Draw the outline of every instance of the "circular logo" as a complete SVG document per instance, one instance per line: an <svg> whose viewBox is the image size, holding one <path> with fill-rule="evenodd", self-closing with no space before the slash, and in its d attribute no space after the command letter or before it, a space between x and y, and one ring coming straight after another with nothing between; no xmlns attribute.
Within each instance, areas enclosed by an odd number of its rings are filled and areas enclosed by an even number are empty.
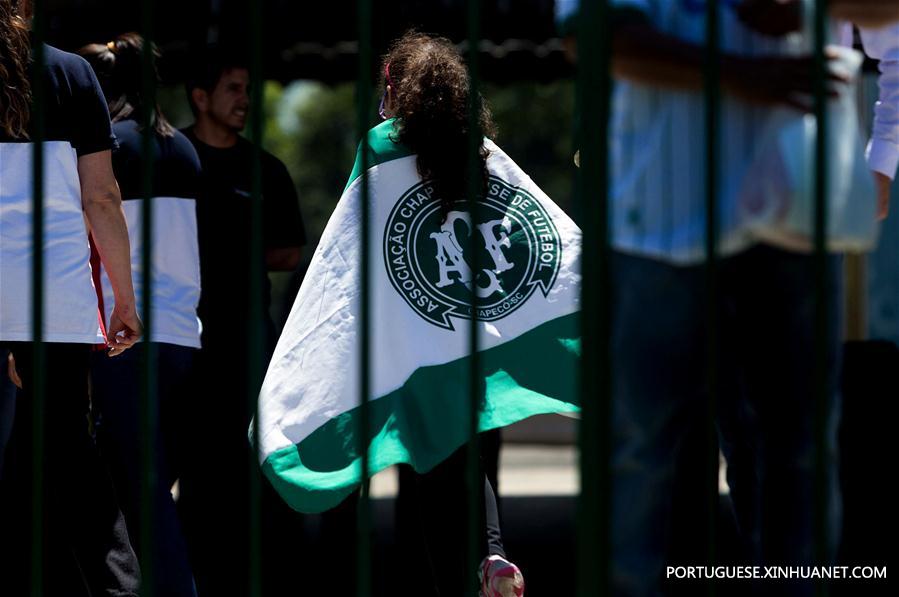
<svg viewBox="0 0 899 597"><path fill-rule="evenodd" d="M452 318L471 319L473 305L478 320L491 321L503 318L525 303L537 287L546 296L554 284L560 266L561 246L558 230L540 202L529 193L491 175L486 196L478 199L472 219L467 201L456 202L445 216L429 182L425 181L406 191L395 205L388 219L384 240L384 259L392 284L410 307L428 322L443 328L453 330Z"/></svg>

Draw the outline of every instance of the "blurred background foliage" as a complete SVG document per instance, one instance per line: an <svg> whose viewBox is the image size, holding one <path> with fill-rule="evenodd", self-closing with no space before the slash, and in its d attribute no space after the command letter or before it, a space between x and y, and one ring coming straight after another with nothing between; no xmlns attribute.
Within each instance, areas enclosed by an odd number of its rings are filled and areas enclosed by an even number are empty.
<svg viewBox="0 0 899 597"><path fill-rule="evenodd" d="M330 85L311 81L298 81L285 85L271 81L266 83L264 93L264 148L284 162L295 184L309 240L298 273L271 274L273 289L272 313L276 322L282 322L290 307L304 272L350 173L359 137L356 122L354 83ZM511 156L554 201L570 214L574 174L572 136L574 86L572 81L561 80L550 83L487 84L483 88L484 96L492 108L498 131L496 142ZM159 98L164 111L178 128L189 126L192 121L183 88L171 86L161 89Z"/></svg>

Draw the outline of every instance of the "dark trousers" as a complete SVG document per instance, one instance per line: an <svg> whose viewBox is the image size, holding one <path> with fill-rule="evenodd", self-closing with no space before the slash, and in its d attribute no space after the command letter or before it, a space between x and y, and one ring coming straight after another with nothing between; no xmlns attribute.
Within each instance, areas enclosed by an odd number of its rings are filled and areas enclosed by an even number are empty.
<svg viewBox="0 0 899 597"><path fill-rule="evenodd" d="M248 373L251 358L264 373L269 354L248 355L246 339L236 333L228 338L204 336L204 348L197 353L192 399L185 417L189 432L185 433L178 506L199 597L240 597L250 594L252 558L258 557L261 565L261 588L264 596L304 594L303 582L298 580L298 574L316 574L301 568L304 562L309 562L303 516L289 508L262 475L261 467L250 446L248 436L253 410L248 399L248 392L258 395L259 387L250 388ZM257 512L251 512L252 502L251 483L259 483L260 499ZM261 553L251 553L251 531L260 533Z"/></svg>
<svg viewBox="0 0 899 597"><path fill-rule="evenodd" d="M149 345L142 343L112 359L103 352L94 352L91 356L92 408L101 454L111 473L133 546L140 554L141 544L142 471L141 466L142 441L140 403L143 356L149 346L156 352L156 390L153 409L156 431L152 444L154 448L156 486L148 506L152 511L154 553L153 576L157 594L172 597L192 597L196 595L186 544L170 489L180 473L178 462L181 439L185 430L184 412L192 398L190 379L196 349L163 343Z"/></svg>
<svg viewBox="0 0 899 597"><path fill-rule="evenodd" d="M31 343L12 343L7 346L13 352L24 389L19 396L0 494L1 546L0 568L4 595L27 595L33 539L40 529L32 527L32 506L39 503L32 494L32 476L40 471L32 469L32 393L36 376L41 376L45 385L43 423L43 506L41 516L44 553L43 579L47 594L68 597L78 593L79 589L63 586L58 569L47 563L46 553L57 547L74 555L84 583L92 596L137 596L140 581L137 559L130 545L124 519L118 507L110 478L101 461L88 427L88 387L89 345L45 344L45 366L43 371L34 371Z"/></svg>
<svg viewBox="0 0 899 597"><path fill-rule="evenodd" d="M404 564L401 568L406 579L400 586L414 589L410 595L458 596L466 594L468 580L478 571L471 569L468 556L469 500L467 477L467 447L463 446L429 472L418 474L408 466L400 466L400 492L397 499L397 523L400 548ZM478 562L488 555L505 556L496 496L488 479L484 474L483 481L484 490L479 493L482 526L479 544L482 550L477 555Z"/></svg>
<svg viewBox="0 0 899 597"><path fill-rule="evenodd" d="M0 349L0 478L2 478L3 472L3 465L6 446L10 436L15 415L16 388L12 381L7 374L7 365L8 349Z"/></svg>
<svg viewBox="0 0 899 597"><path fill-rule="evenodd" d="M836 480L836 426L839 416L838 382L840 355L840 262L836 257L829 260L830 284L826 291L830 307L823 336L826 352L824 434L824 492L816 492L816 367L815 271L811 257L759 246L720 263L720 303L714 306L720 334L716 419L722 449L728 461L728 479L745 554L742 564L779 565L809 565L816 562L815 503L821 498L826 515L824 552L833 555L839 531L840 506ZM627 596L659 595L666 564L671 525L672 492L680 454L690 431L702 427L709 399L706 283L704 267L679 267L617 253L613 259L612 397L613 401L612 474L612 534L614 595ZM767 594L808 595L812 586L769 583L761 587ZM695 467L705 466L705 456L697 453Z"/></svg>

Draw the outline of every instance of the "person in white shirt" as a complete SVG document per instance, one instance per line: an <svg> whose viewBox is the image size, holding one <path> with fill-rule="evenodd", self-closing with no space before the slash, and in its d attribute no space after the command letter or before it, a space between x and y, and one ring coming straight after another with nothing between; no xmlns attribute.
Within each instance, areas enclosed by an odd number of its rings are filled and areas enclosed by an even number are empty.
<svg viewBox="0 0 899 597"><path fill-rule="evenodd" d="M879 76L880 96L875 108L875 117L872 137L868 147L868 162L877 182L879 209L879 216L882 220L888 216L891 184L899 167L899 23L887 27L876 29L861 28L860 36L866 54L872 58L879 60L880 78ZM852 39L852 26L846 23L843 27L843 40L848 46Z"/></svg>
<svg viewBox="0 0 899 597"><path fill-rule="evenodd" d="M729 467L728 479L740 529L749 554L746 563L789 565L817 563L815 501L824 501L823 543L829 560L834 554L840 526L840 507L836 479L836 434L839 404L841 266L839 255L828 256L826 331L817 329L814 257L765 244L738 227L721 232L718 305L707 305L705 103L703 87L707 6L703 0L613 0L612 66L615 83L611 107L609 212L612 249L612 572L613 595L658 595L661 590L671 518L671 496L681 444L705 414L708 392L707 348L709 311L714 309L719 337L716 424ZM801 113L813 111L813 41L802 31L802 3L797 0L734 0L721 3L721 138L717 200L723 224L735 221L737 203L755 157L765 149L762 133L774 108L789 107ZM851 41L851 26L841 25L843 17L857 18L867 53L881 60L880 97L867 158L879 188L881 218L886 216L889 189L899 155L899 28L874 28L896 15L896 3L833 1L831 32ZM816 492L816 344L821 330L826 334L826 412L821 419L825 430L824 489ZM763 587L768 594L809 595L814 586L770 583ZM562 21L577 8L577 0L556 4ZM836 133L828 141L838 146L851 142Z"/></svg>
<svg viewBox="0 0 899 597"><path fill-rule="evenodd" d="M43 44L43 69L34 69L32 37L27 26L33 12L29 0L0 0L0 249L0 355L14 355L16 372L3 361L2 371L20 385L9 442L6 447L0 489L0 594L25 595L34 590L32 572L41 570L45 593L138 596L140 585L139 568L112 485L86 423L89 406L88 374L91 345L106 344L108 357L117 357L138 342L142 329L131 278L129 239L119 191L112 169L111 152L115 143L106 103L88 63L76 56ZM37 247L31 230L35 199L32 172L38 122L31 110L32 93L43 85L41 150L43 157L43 240ZM94 240L117 301L104 336L101 332L90 263L89 232ZM33 258L38 250L43 256L43 324L35 330L32 309ZM46 550L47 544L74 559L80 574L69 582ZM31 408L42 385L43 400L39 414ZM41 454L34 454L33 436L40 429ZM39 343L43 359L34 358Z"/></svg>

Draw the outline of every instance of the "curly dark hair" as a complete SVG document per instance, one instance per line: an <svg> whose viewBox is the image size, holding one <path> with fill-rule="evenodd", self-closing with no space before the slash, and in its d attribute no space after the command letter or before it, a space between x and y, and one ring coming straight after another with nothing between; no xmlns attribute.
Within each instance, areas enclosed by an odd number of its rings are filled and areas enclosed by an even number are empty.
<svg viewBox="0 0 899 597"><path fill-rule="evenodd" d="M480 96L476 98L480 107L477 130L471 132L469 118L470 84L467 69L462 57L454 45L447 39L409 31L395 42L384 57L382 65L382 87L391 86L398 140L416 154L418 172L422 178L432 181L435 193L440 199L444 215L448 214L451 203L467 196L469 175L468 160L468 142L470 133L489 137L495 135L495 128L489 108ZM489 152L481 143L479 153L480 169L483 180L482 192L486 192L487 178L486 160Z"/></svg>
<svg viewBox="0 0 899 597"><path fill-rule="evenodd" d="M29 72L31 61L31 44L26 19L30 10L27 5L16 8L11 0L0 0L0 133L12 139L29 138L28 129L30 116L32 92Z"/></svg>

